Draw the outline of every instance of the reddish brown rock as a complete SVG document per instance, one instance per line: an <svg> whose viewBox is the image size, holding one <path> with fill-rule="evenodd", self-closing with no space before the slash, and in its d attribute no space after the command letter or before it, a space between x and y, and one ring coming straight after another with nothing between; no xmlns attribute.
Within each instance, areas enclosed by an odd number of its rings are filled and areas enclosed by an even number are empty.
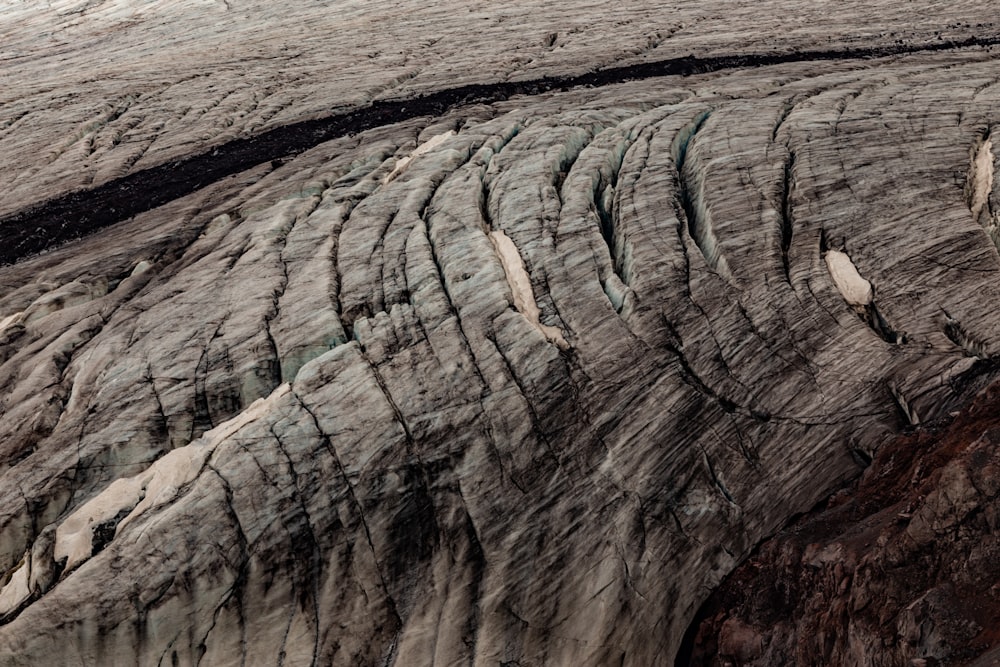
<svg viewBox="0 0 1000 667"><path fill-rule="evenodd" d="M993 386L948 424L938 424L904 436L882 449L857 485L836 494L822 508L804 517L767 542L721 586L701 610L699 623L679 664L696 666L845 665L888 667L899 665L995 665L1000 649L1000 387Z"/></svg>

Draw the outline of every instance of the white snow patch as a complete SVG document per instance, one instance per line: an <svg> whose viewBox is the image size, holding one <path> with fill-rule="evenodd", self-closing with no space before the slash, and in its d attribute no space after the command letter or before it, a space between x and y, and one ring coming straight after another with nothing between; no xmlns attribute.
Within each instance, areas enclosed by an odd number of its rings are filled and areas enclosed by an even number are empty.
<svg viewBox="0 0 1000 667"><path fill-rule="evenodd" d="M19 322L23 315L23 311L21 311L0 319L0 332L4 331L8 327Z"/></svg>
<svg viewBox="0 0 1000 667"><path fill-rule="evenodd" d="M95 527L112 519L125 509L130 511L116 526L116 535L128 523L148 510L172 501L182 487L195 479L204 467L206 461L218 445L247 424L264 416L269 409L269 404L290 392L290 385L284 382L266 398L258 399L238 415L207 432L196 441L167 453L145 471L133 477L116 480L101 493L72 514L57 527L54 551L55 560L66 558L65 572L91 557L93 549L93 531Z"/></svg>
<svg viewBox="0 0 1000 667"><path fill-rule="evenodd" d="M512 240L502 231L491 231L489 236L500 259L513 295L515 308L531 322L548 340L564 350L570 347L559 328L545 325L540 322L540 312L534 296L529 276L516 246Z"/></svg>
<svg viewBox="0 0 1000 667"><path fill-rule="evenodd" d="M153 266L148 260L143 260L138 262L130 274L130 277L141 275L147 272Z"/></svg>
<svg viewBox="0 0 1000 667"><path fill-rule="evenodd" d="M30 575L30 554L26 553L24 559L7 584L0 592L0 617L14 610L30 597L29 581Z"/></svg>
<svg viewBox="0 0 1000 667"><path fill-rule="evenodd" d="M134 507L143 496L148 479L155 465L139 476L116 480L101 493L68 517L57 527L54 555L56 561L66 558L65 570L69 570L90 557L92 553L93 528L115 517L121 510Z"/></svg>
<svg viewBox="0 0 1000 667"><path fill-rule="evenodd" d="M994 158L992 150L992 139L988 134L979 148L973 161L971 173L971 191L970 206L974 219L978 221L982 211L987 204L994 183Z"/></svg>
<svg viewBox="0 0 1000 667"><path fill-rule="evenodd" d="M871 283L861 276L853 262L846 253L836 250L828 250L825 257L828 268L835 284L847 302L854 306L864 306L873 302L873 289Z"/></svg>
<svg viewBox="0 0 1000 667"><path fill-rule="evenodd" d="M392 171L383 178L382 184L385 185L393 180L406 170L412 159L420 155L428 152L439 146L449 139L457 134L455 130L451 130L435 136L414 149L411 154L397 161Z"/></svg>

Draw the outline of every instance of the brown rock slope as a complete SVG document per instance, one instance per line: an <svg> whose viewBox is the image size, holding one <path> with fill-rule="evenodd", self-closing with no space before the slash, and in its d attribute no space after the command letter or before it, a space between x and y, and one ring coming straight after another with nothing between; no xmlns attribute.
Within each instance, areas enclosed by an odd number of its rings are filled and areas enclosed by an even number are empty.
<svg viewBox="0 0 1000 667"><path fill-rule="evenodd" d="M318 25L231 0L212 9L248 12L224 41L203 3L50 3L5 11L4 22L62 38L62 52L15 39L18 83L2 93L20 100L0 139L11 158L2 202L9 236L37 230L49 251L0 268L0 661L4 664L668 665L708 593L767 536L854 477L880 447L909 425L945 416L998 376L992 360L1000 349L997 167L991 139L1000 93L990 25L962 20L940 47L925 20L945 10L885 2L883 24L858 8L824 49L823 21L798 25L789 17L812 15L796 3L758 3L708 20L706 55L720 55L751 10L774 23L754 33L781 55L809 45L819 50L767 62L731 54L687 77L624 69L599 85L576 79L505 90L493 58L511 44L492 42L454 12L514 20L499 10L462 5L436 22L447 34L435 43L425 30L366 32L322 3L300 5L343 28L343 48ZM387 89L341 98L359 79L335 74L341 56L375 85L388 71L376 55L363 67L355 49L370 36L423 54L413 80L432 92L480 80L482 97L394 113L294 144L273 143L262 129L328 113L333 99L354 110ZM538 66L554 78L612 62L633 28L610 28L612 7L569 5L552 22L590 17L571 59ZM249 57L257 45L311 48L292 60L320 82L307 90L281 78L283 66ZM124 80L157 86L99 122L84 120L91 100L130 94ZM104 210L107 183L139 202L127 216ZM59 247L96 208L103 230ZM244 157L208 177L200 168L228 150ZM454 78L433 49L441 42L456 56ZM485 44L483 55L454 46L469 35ZM264 114L269 87L273 83L281 113ZM162 82L147 69L173 55ZM203 55L213 48L232 59L230 69Z"/></svg>
<svg viewBox="0 0 1000 667"><path fill-rule="evenodd" d="M996 665L1000 655L1000 538L997 534L1000 517L1000 427L997 388L993 386L950 424L905 436L882 448L856 487L833 496L828 508L810 515L764 544L710 599L701 612L702 620L680 665Z"/></svg>

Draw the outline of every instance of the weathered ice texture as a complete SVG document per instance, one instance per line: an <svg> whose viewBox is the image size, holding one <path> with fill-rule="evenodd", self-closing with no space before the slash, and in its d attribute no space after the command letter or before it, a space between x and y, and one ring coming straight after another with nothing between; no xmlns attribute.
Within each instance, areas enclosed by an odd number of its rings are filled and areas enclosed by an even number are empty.
<svg viewBox="0 0 1000 667"><path fill-rule="evenodd" d="M818 3L795 0L679 0L668 9L658 2L631 2L622 7L584 0L559 3L525 0L507 8L485 0L363 2L356 0L142 0L7 0L0 7L0 132L5 157L0 167L0 216L68 191L97 185L134 171L169 162L236 138L380 100L406 98L453 86L529 80L682 57L718 55L933 45L973 38L997 39L1000 21L977 0L889 0Z"/></svg>
<svg viewBox="0 0 1000 667"><path fill-rule="evenodd" d="M996 243L1000 194L991 131L1000 118L1000 71L989 44L999 39L977 3L683 3L673 11L649 2L621 12L607 3L542 3L513 11L485 3L228 3L28 2L0 10L3 63L0 211L9 234L37 231L47 252L0 267L0 664L670 665L707 594L769 535L855 477L900 430L956 411L998 375L1000 262ZM689 54L712 58L676 77L623 68L599 85L498 85ZM118 219L100 186L149 205L79 240L73 218L100 209L101 227ZM340 131L268 135L266 131L346 109ZM481 82L476 94L406 109L408 96ZM785 54L753 68L740 58L751 51ZM386 96L405 101L366 115L362 105ZM199 171L217 155L238 156L215 171Z"/></svg>

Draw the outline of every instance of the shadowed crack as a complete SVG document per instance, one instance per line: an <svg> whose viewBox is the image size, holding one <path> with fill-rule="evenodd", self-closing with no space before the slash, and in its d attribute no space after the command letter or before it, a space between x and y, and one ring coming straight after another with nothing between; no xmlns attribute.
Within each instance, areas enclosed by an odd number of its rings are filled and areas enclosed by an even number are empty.
<svg viewBox="0 0 1000 667"><path fill-rule="evenodd" d="M911 426L915 426L921 424L921 419L900 388L892 384L887 384L888 389L897 408L900 416L906 425Z"/></svg>
<svg viewBox="0 0 1000 667"><path fill-rule="evenodd" d="M988 359L989 355L986 344L983 341L969 333L961 323L961 322L951 316L948 312L943 310L946 322L944 330L947 337L957 346L961 348L967 356L975 357L981 359Z"/></svg>
<svg viewBox="0 0 1000 667"><path fill-rule="evenodd" d="M908 342L905 334L894 329L886 320L882 314L878 309L876 304L873 302L860 309L856 309L859 316L875 333L887 343L891 345L904 344Z"/></svg>
<svg viewBox="0 0 1000 667"><path fill-rule="evenodd" d="M468 85L438 91L420 97L372 102L368 107L286 125L257 135L236 139L209 149L205 152L133 173L90 189L68 193L0 218L0 229L6 241L0 252L0 264L8 264L157 207L257 165L294 156L330 140L422 116L437 116L465 105L497 103L518 95L536 95L556 90L599 86L666 76L684 76L734 69L813 61L849 60L1000 45L1000 35L986 35L960 40L824 50L738 54L704 57L688 56L592 71L573 76L554 76L530 80Z"/></svg>
<svg viewBox="0 0 1000 667"><path fill-rule="evenodd" d="M673 149L678 181L677 188L689 235L693 239L709 266L727 277L729 273L725 260L720 252L706 204L703 197L703 176L696 165L692 164L690 152L696 135L701 130L712 112L706 110L697 115L692 121L679 132L674 142Z"/></svg>
<svg viewBox="0 0 1000 667"><path fill-rule="evenodd" d="M788 156L784 164L782 190L781 212L781 255L784 274L786 281L790 283L789 251L791 244L794 224L791 191L794 186L794 172L796 156L795 152L789 149Z"/></svg>
<svg viewBox="0 0 1000 667"><path fill-rule="evenodd" d="M716 471L714 466L706 450L702 448L703 459L712 482L722 494L729 503L737 504L728 489L723 482Z"/></svg>

